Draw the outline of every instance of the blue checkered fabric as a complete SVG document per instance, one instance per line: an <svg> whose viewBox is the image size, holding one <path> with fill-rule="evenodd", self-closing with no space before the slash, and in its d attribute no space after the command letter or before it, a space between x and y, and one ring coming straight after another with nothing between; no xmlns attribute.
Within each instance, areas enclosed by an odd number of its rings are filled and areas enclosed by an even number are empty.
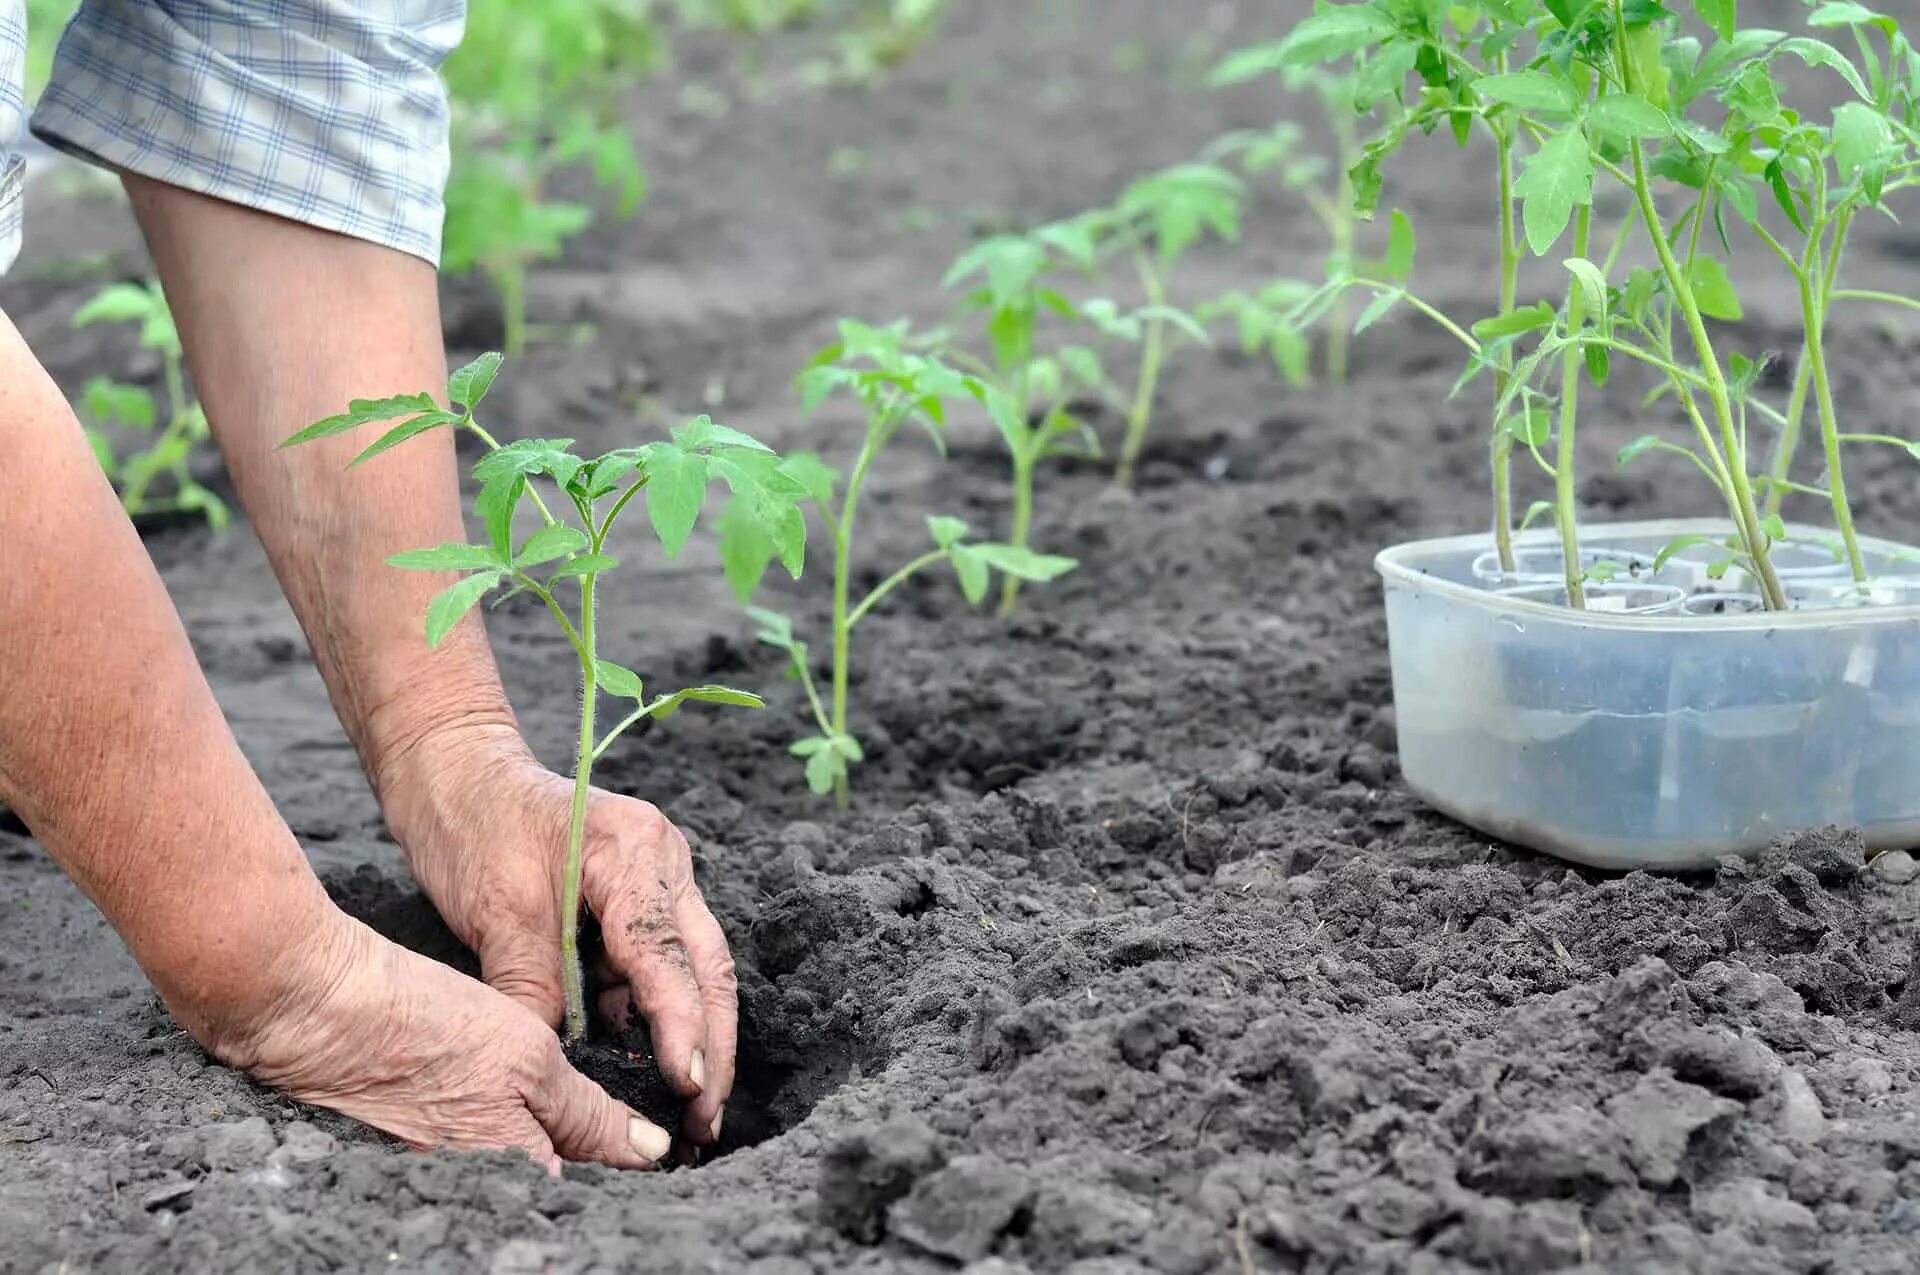
<svg viewBox="0 0 1920 1275"><path fill-rule="evenodd" d="M19 251L22 224L24 175L22 162L14 150L24 126L23 83L25 48L25 21L23 0L0 0L0 275L4 273Z"/></svg>
<svg viewBox="0 0 1920 1275"><path fill-rule="evenodd" d="M465 0L86 0L59 44L49 85L30 115L33 133L51 146L101 164L438 261L448 163L448 102L437 69L463 35ZM0 67L5 65L9 14L17 26L21 0L0 0ZM0 143L5 140L5 111L0 108Z"/></svg>

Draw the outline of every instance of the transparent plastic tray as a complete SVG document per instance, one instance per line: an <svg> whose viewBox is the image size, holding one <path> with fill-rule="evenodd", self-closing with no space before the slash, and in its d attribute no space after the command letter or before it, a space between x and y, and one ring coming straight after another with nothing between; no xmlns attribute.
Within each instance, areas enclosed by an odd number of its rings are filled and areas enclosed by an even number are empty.
<svg viewBox="0 0 1920 1275"><path fill-rule="evenodd" d="M1587 612L1565 608L1557 538L1551 528L1516 536L1516 575L1489 571L1487 534L1405 543L1382 552L1375 563L1384 581L1401 765L1409 786L1430 805L1492 836L1582 863L1609 868L1691 868L1759 850L1778 833L1831 823L1862 825L1875 849L1920 846L1920 552L1886 541L1862 540L1874 584L1865 598L1823 544L1831 533L1795 527L1775 558L1794 609L1783 614L1760 611L1754 582L1736 568L1715 577L1709 568L1726 554L1709 545L1683 550L1656 572L1651 565L1661 547L1684 535L1726 536L1724 521L1671 520L1583 527L1583 557L1620 566L1615 582L1591 587Z"/></svg>

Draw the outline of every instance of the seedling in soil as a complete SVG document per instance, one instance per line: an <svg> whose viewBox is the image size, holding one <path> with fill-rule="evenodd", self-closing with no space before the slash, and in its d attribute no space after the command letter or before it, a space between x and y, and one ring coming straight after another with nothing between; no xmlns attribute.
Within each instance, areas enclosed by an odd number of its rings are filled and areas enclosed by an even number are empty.
<svg viewBox="0 0 1920 1275"><path fill-rule="evenodd" d="M1865 76L1824 41L1737 27L1732 4L1696 0L1711 41L1681 31L1671 12L1643 0L1553 0L1540 10L1495 0L1452 7L1444 24L1377 1L1325 7L1287 37L1285 62L1305 65L1352 56L1401 60L1424 81L1417 98L1367 151L1352 175L1358 207L1369 212L1382 185L1382 168L1413 130L1449 126L1464 142L1478 121L1495 133L1501 203L1501 308L1469 334L1445 320L1472 352L1468 378L1489 365L1496 371L1495 530L1503 566L1512 567L1506 454L1523 444L1552 477L1570 598L1579 606L1582 579L1573 504L1573 459L1580 380L1604 384L1617 357L1651 367L1694 427L1693 447L1646 439L1632 454L1658 449L1682 453L1715 483L1732 517L1739 561L1756 579L1769 609L1788 604L1768 555L1781 527L1756 502L1747 424L1758 380L1759 361L1718 353L1708 323L1741 317L1729 265L1729 220L1743 222L1793 270L1801 289L1815 395L1825 376L1822 327L1847 226L1858 211L1910 179L1914 117L1911 49L1893 24L1851 4L1819 3L1809 20L1815 27L1854 26L1869 68ZM1841 75L1858 96L1824 129L1783 106L1769 65L1788 54ZM1571 232L1565 305L1514 305L1510 269L1522 243L1537 255L1563 250ZM1621 184L1631 199L1604 255L1591 254L1595 179L1604 176ZM1839 471L1839 434L1828 397L1824 423L1835 517L1858 576L1859 562ZM1759 214L1764 187L1806 241L1797 252L1775 238ZM1392 296L1377 280L1335 280L1294 316L1299 322L1343 288L1359 286ZM1647 241L1658 268L1618 269L1623 250L1636 233ZM1661 216L1658 195L1680 191L1688 206L1676 221ZM1724 108L1724 122L1709 126L1688 113L1714 102ZM1533 381L1549 368L1560 372L1558 394L1541 391ZM1551 436L1557 447L1551 464L1538 451ZM1537 337L1534 349L1520 357L1518 342ZM1687 350L1677 349L1676 327L1687 332ZM1511 233L1517 199L1522 237ZM1884 35L1883 59L1868 34Z"/></svg>
<svg viewBox="0 0 1920 1275"><path fill-rule="evenodd" d="M1356 55L1354 74L1335 74L1318 67L1288 66L1285 44L1273 41L1238 51L1221 62L1209 79L1214 88L1226 88L1276 74L1291 92L1310 93L1318 100L1333 142L1332 161L1302 151L1303 130L1291 121L1281 121L1268 130L1231 133L1216 141L1206 154L1210 160L1234 162L1251 177L1277 176L1283 189L1302 200L1328 236L1329 249L1323 265L1327 279L1354 273L1358 221L1350 172L1363 158L1356 118L1396 92L1405 69ZM1226 315L1238 321L1244 352L1268 351L1289 383L1299 387L1310 381L1308 340L1283 319L1316 285L1288 278L1269 285L1256 293L1230 292L1201 309L1205 315ZM1344 293L1335 299L1325 319L1324 379L1344 384L1349 370L1349 301Z"/></svg>
<svg viewBox="0 0 1920 1275"><path fill-rule="evenodd" d="M646 181L631 136L619 121L619 92L651 71L658 58L658 40L644 5L630 0L556 0L536 6L478 5L469 13L465 39L445 68L453 112L455 165L447 187L443 264L449 271L480 270L499 294L506 352L518 355L529 341L557 334L526 321L526 284L532 266L558 257L565 242L591 225L595 211L585 204L554 198L551 187L559 172L584 166L613 198L617 216L631 218L646 194Z"/></svg>
<svg viewBox="0 0 1920 1275"><path fill-rule="evenodd" d="M1043 354L1036 335L1044 311L1067 320L1105 319L1112 327L1122 318L1111 302L1093 302L1091 314L1051 285L1051 277L1065 262L1089 271L1098 263L1098 220L1083 218L1044 227L1029 235L992 237L969 249L949 269L942 286L967 288L960 307L960 319L977 321L990 358L978 358L945 333L930 342L941 357L970 370L971 386L1002 438L1011 460L1013 508L1007 543L1023 551L1031 545L1036 469L1047 459L1066 456L1098 457L1098 436L1071 408L1076 394L1091 393L1118 404L1122 397L1106 375L1097 344L1071 343ZM1005 616L1016 608L1021 578L1010 573L1004 578L999 608ZM1140 340L1136 322L1132 340Z"/></svg>
<svg viewBox="0 0 1920 1275"><path fill-rule="evenodd" d="M109 285L81 307L72 320L76 328L99 323L137 323L140 345L160 356L165 396L159 403L146 388L98 376L87 381L77 407L85 425L87 438L128 514L135 519L172 514L197 514L216 530L223 528L231 517L225 503L192 477L191 462L196 446L210 438L205 411L187 394L183 350L167 303L158 283ZM118 458L109 430L128 430L157 435L149 446Z"/></svg>
<svg viewBox="0 0 1920 1275"><path fill-rule="evenodd" d="M545 605L577 657L582 683L571 813L563 874L562 947L566 1040L573 1045L585 1040L586 1020L579 945L582 846L593 765L624 732L643 720L668 718L688 701L761 708L759 696L723 686L701 685L649 696L639 674L602 656L595 601L601 577L620 565L606 549L617 520L643 494L652 532L669 559L677 555L698 522L713 482L724 482L732 493L729 521L798 578L804 554L805 518L797 502L807 494L768 447L703 415L674 430L671 438L585 458L572 451L572 440L533 438L501 444L474 418L503 361L489 353L451 375L444 408L427 392L354 402L345 413L316 422L281 445L289 446L347 433L373 423L390 427L350 463L357 466L420 434L443 427L467 430L487 449L472 471L481 486L473 506L488 535L483 544L447 544L397 555L388 561L398 568L461 574L429 604L424 625L429 647L436 646L489 593L532 595ZM598 700L602 694L634 705L612 728L596 736ZM516 545L513 518L523 502L531 504L542 525ZM537 489L542 483L558 497L551 504Z"/></svg>
<svg viewBox="0 0 1920 1275"><path fill-rule="evenodd" d="M835 394L848 394L866 413L862 444L845 477L809 454L790 455L780 472L800 482L827 527L834 555L830 687L823 697L814 675L808 643L798 637L791 617L763 608L749 608L761 628L758 639L787 653L790 676L802 684L818 732L792 744L792 754L803 759L809 789L848 804L850 767L866 759L864 749L850 726L848 688L854 630L881 601L911 578L944 562L951 566L968 601L977 606L988 596L993 572L1038 583L1056 578L1077 565L1071 558L1039 554L1012 544L975 541L965 521L942 515L926 519L933 548L898 568L855 601L853 593L853 550L860 499L878 456L908 424L920 427L943 454L948 405L984 394L984 386L934 357L910 350L906 324L879 328L843 320L839 341L821 351L798 379L805 407L810 413ZM744 602L751 598L770 562L769 548L729 508L726 519L730 533L723 545L729 579Z"/></svg>

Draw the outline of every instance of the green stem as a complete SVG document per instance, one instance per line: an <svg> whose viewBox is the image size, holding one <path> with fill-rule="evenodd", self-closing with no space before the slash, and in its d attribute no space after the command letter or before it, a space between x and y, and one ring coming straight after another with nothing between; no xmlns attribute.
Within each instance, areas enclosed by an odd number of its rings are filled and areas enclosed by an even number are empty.
<svg viewBox="0 0 1920 1275"><path fill-rule="evenodd" d="M1920 299L1880 291L1853 289L1842 289L1829 292L1830 300L1851 300L1873 302L1920 310Z"/></svg>
<svg viewBox="0 0 1920 1275"><path fill-rule="evenodd" d="M1471 354L1478 355L1483 348L1481 343L1468 332L1432 305L1405 289L1403 285L1365 277L1357 276L1351 280L1353 286L1365 287L1379 293L1393 292L1398 293L1404 302L1461 342Z"/></svg>
<svg viewBox="0 0 1920 1275"><path fill-rule="evenodd" d="M1355 238L1355 225L1353 213L1354 194L1349 174L1359 158L1354 136L1351 111L1334 108L1330 113L1339 173L1329 228L1335 260L1344 271L1351 271ZM1344 384L1349 376L1351 342L1346 299L1344 293L1336 302L1331 314L1325 355L1327 380L1333 384Z"/></svg>
<svg viewBox="0 0 1920 1275"><path fill-rule="evenodd" d="M1760 580L1763 597L1769 610L1786 610L1786 598L1770 560L1750 482L1725 377L1690 284L1676 257L1655 205L1642 144L1636 140L1629 143L1633 166L1633 189L1674 305L1680 307L1704 375L1724 453L1729 479L1727 494L1733 521Z"/></svg>
<svg viewBox="0 0 1920 1275"><path fill-rule="evenodd" d="M1575 609L1585 609L1584 572L1579 555L1575 477L1575 446L1583 351L1578 340L1570 341L1562 356L1562 384L1555 467L1555 505L1569 605ZM1590 246L1591 205L1581 205L1577 211L1574 231L1573 256L1584 259ZM1569 321L1575 325L1575 334L1585 323L1586 303L1583 286L1576 275L1569 284Z"/></svg>
<svg viewBox="0 0 1920 1275"><path fill-rule="evenodd" d="M594 729L597 692L595 632L596 576L581 577L581 611L578 629L581 638L583 686L574 781L563 882L561 913L561 952L566 1041L575 1045L585 1040L587 1027L582 966L579 951L579 927L584 831L595 751Z"/></svg>
<svg viewBox="0 0 1920 1275"><path fill-rule="evenodd" d="M1515 239L1512 138L1505 127L1495 127L1498 155L1500 214L1499 219L1500 250L1499 315L1511 312L1516 299L1519 256ZM1504 572L1516 570L1512 539L1511 461L1513 438L1495 419L1492 430L1491 457L1494 537L1499 565ZM1510 348L1502 348L1496 370L1496 403L1505 400L1511 375L1512 357Z"/></svg>
<svg viewBox="0 0 1920 1275"><path fill-rule="evenodd" d="M1810 360L1806 346L1803 342L1786 413L1781 426L1774 459L1769 471L1772 482L1765 506L1766 516L1778 516L1791 485L1788 481L1797 449L1811 384Z"/></svg>
<svg viewBox="0 0 1920 1275"><path fill-rule="evenodd" d="M1164 354L1165 320L1157 317L1148 321L1143 343L1142 360L1136 392L1129 414L1122 452L1116 472L1116 481L1123 486L1131 486L1138 459L1144 447ZM1165 301L1163 280L1144 252L1136 258L1148 306L1161 306Z"/></svg>
<svg viewBox="0 0 1920 1275"><path fill-rule="evenodd" d="M890 410L869 434L849 477L834 544L833 651L830 738L838 738L847 735L847 715L850 645L852 626L850 603L850 553L859 499L864 482L879 448L895 426ZM850 802L849 786L843 771L835 790L836 803L844 809Z"/></svg>
<svg viewBox="0 0 1920 1275"><path fill-rule="evenodd" d="M1810 365L1814 397L1818 408L1832 510L1846 553L1851 573L1856 582L1865 584L1867 574L1858 541L1844 479L1842 445L1826 362L1824 346L1824 308L1817 293L1818 283L1809 273L1801 273L1800 286L1806 341L1806 361Z"/></svg>
<svg viewBox="0 0 1920 1275"><path fill-rule="evenodd" d="M1027 548L1030 537L1033 505L1034 457L1028 456L1015 458L1013 493L1013 510L1010 533L1010 544L1019 549ZM1017 605L1021 581L1017 576L1005 573L998 613L1003 617L1012 616Z"/></svg>
<svg viewBox="0 0 1920 1275"><path fill-rule="evenodd" d="M501 300L503 328L503 352L510 357L518 357L525 352L527 341L527 329L525 303L525 272L522 266L515 264L499 269L495 274L496 285Z"/></svg>
<svg viewBox="0 0 1920 1275"><path fill-rule="evenodd" d="M943 560L948 556L945 549L935 549L917 557L875 586L861 602L853 608L847 618L847 628L853 629L870 609L896 588L918 572Z"/></svg>

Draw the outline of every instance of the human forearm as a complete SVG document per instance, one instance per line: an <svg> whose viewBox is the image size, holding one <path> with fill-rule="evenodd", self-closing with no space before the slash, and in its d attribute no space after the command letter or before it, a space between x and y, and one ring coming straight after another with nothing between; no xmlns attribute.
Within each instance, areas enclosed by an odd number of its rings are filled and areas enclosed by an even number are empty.
<svg viewBox="0 0 1920 1275"><path fill-rule="evenodd" d="M0 539L10 558L0 586L0 794L107 917L184 1025L223 1055L244 1049L238 1018L260 1014L297 989L290 982L342 924L237 747L201 674L168 598L64 401L5 318L0 315L0 449L15 477L0 505Z"/></svg>
<svg viewBox="0 0 1920 1275"><path fill-rule="evenodd" d="M434 652L426 648L421 624L428 602L452 577L394 570L385 561L393 553L464 538L451 436L444 431L412 441L349 473L345 466L366 440L349 437L278 452L277 445L315 419L338 412L353 398L432 389L445 383L445 369L434 273L426 263L400 253L131 177L128 189L160 267L200 395L239 494L309 641L334 704L384 802L403 770L439 737L481 730L510 735L515 723L479 623L465 622Z"/></svg>

